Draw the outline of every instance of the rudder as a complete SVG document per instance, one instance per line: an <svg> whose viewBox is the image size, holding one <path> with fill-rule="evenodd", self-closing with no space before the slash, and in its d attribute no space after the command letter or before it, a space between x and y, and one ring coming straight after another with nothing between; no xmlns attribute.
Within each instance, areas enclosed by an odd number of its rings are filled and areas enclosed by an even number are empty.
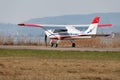
<svg viewBox="0 0 120 80"><path fill-rule="evenodd" d="M99 21L99 18L101 17L96 16L92 21L90 25L86 31L85 30L85 34L96 34L97 33L97 29Z"/></svg>

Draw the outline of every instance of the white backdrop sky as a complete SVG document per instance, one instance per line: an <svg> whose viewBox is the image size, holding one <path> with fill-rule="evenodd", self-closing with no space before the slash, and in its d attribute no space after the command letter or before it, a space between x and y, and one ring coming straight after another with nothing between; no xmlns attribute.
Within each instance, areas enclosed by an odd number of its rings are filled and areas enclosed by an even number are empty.
<svg viewBox="0 0 120 80"><path fill-rule="evenodd" d="M5 23L18 23L26 21L33 18L38 18L51 16L55 16L75 14L84 14L99 13L100 11L100 13L104 12L102 13L115 12L120 12L120 0L0 0L0 22Z"/></svg>

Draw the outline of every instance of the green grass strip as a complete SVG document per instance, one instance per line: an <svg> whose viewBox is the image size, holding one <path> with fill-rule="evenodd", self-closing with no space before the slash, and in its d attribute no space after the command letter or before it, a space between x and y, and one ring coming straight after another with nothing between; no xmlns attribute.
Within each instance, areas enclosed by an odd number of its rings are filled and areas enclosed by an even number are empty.
<svg viewBox="0 0 120 80"><path fill-rule="evenodd" d="M92 59L107 60L120 60L120 52L103 52L89 51L84 52L80 51L61 51L47 50L21 50L7 49L0 49L0 57L32 57L44 59Z"/></svg>

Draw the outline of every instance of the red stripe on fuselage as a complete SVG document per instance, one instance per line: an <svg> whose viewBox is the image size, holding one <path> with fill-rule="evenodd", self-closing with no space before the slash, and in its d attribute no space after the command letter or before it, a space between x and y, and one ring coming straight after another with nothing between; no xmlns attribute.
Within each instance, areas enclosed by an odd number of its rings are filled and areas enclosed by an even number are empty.
<svg viewBox="0 0 120 80"><path fill-rule="evenodd" d="M67 38L72 38L70 39L75 38L77 38L79 36L63 36L59 37L53 37L49 39L61 40L63 40Z"/></svg>

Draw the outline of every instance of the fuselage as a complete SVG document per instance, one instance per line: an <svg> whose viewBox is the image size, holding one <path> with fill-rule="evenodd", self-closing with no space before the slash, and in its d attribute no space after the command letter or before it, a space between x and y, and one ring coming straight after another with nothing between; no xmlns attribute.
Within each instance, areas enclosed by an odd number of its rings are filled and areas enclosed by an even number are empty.
<svg viewBox="0 0 120 80"><path fill-rule="evenodd" d="M82 35L82 32L77 33L73 32L75 33L71 32L70 32L63 30L64 31L54 32L53 30L49 30L45 32L47 36L51 39L62 40L70 40L82 38L91 38L91 36L86 36Z"/></svg>

